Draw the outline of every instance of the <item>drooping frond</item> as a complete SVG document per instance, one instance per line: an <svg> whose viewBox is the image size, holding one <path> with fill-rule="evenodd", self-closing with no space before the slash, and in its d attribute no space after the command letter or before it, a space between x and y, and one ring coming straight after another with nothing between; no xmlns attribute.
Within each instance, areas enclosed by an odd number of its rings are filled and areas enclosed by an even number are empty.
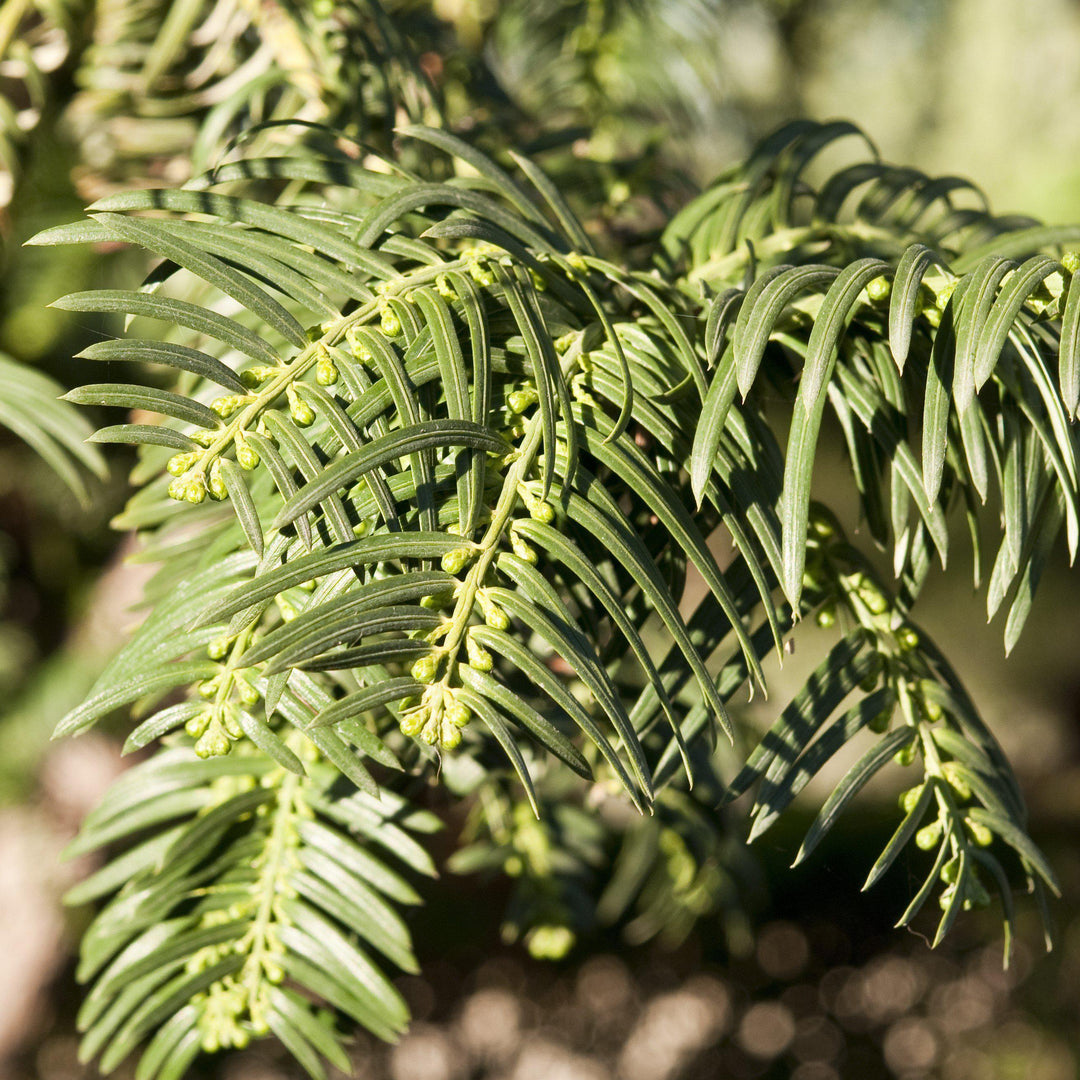
<svg viewBox="0 0 1080 1080"><path fill-rule="evenodd" d="M941 942L960 910L989 901L981 870L1000 893L1005 927L1005 957L1008 962L1014 929L1013 900L1001 858L1010 847L1045 914L1045 887L1060 892L1053 870L1026 834L1027 814L1022 795L1002 750L947 661L921 627L916 626L822 508L814 506L808 550L808 603L817 607L820 626L840 625L844 634L767 731L725 793L728 802L758 785L751 817L750 840L762 835L808 784L848 743L869 731L875 739L839 781L806 834L794 861L796 866L811 854L853 797L886 765L921 766L922 778L902 794L903 820L868 874L864 890L878 881L912 841L922 851L936 851L936 859L923 886L903 911L898 926L912 921L941 880L946 885L938 897L944 912L932 944Z"/></svg>
<svg viewBox="0 0 1080 1080"><path fill-rule="evenodd" d="M991 618L1007 599L1006 648L1011 649L1022 627L1044 556L1064 522L1071 558L1080 542L1075 431L1078 291L1073 282L1077 257L1046 254L1080 239L1077 227L1044 228L1026 219L994 217L973 185L951 177L935 179L874 160L846 167L814 188L803 177L813 158L835 140L858 134L849 124L793 124L766 141L743 168L735 171L674 218L663 240L666 253L684 268L686 288L708 286L709 356L714 366L690 465L697 498L715 466L716 447L738 396L750 408L762 377L773 394L780 383L794 399L783 472L781 581L789 603L798 608L804 573L809 499L818 437L826 410L836 417L850 453L863 516L876 542L892 547L894 572L905 579L908 603L917 592L934 551L944 567L949 544L944 516L961 504L974 534L976 587L980 580L981 528L977 508L993 498L1003 524L987 595Z"/></svg>
<svg viewBox="0 0 1080 1080"><path fill-rule="evenodd" d="M246 1045L251 1037L273 1032L313 1077L325 1076L321 1057L346 1071L350 1066L335 1025L311 1000L314 994L382 1038L393 1039L408 1024L407 1006L381 967L386 961L406 971L416 971L409 933L396 908L420 902L404 872L434 874L432 860L413 834L437 829L437 819L387 792L379 799L341 789L337 770L310 754L296 772L286 770L256 745L208 763L195 755L187 739L130 770L111 789L68 850L72 856L122 842L124 850L67 894L69 904L108 898L84 936L78 978L94 983L79 1013L84 1060L100 1054L100 1068L107 1073L148 1039L137 1073L147 1079L181 1075L199 1051Z"/></svg>

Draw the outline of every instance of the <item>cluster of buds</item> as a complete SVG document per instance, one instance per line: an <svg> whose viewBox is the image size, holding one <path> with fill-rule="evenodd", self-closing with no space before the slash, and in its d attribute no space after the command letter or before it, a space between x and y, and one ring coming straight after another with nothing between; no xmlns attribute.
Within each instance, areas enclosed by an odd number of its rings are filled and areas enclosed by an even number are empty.
<svg viewBox="0 0 1080 1080"><path fill-rule="evenodd" d="M175 454L166 463L166 471L175 478L169 485L167 490L170 497L177 500L197 504L205 499L207 492L206 484L201 472L200 465L206 453L202 449Z"/></svg>
<svg viewBox="0 0 1080 1080"><path fill-rule="evenodd" d="M403 733L443 750L452 750L461 743L462 731L471 718L471 711L457 697L454 691L442 683L427 686L420 700L402 711L400 726Z"/></svg>
<svg viewBox="0 0 1080 1080"><path fill-rule="evenodd" d="M961 863L960 854L955 854L941 869L940 879L946 886L939 899L942 908L947 907L957 888L962 886L965 891L963 906L966 911L973 906L983 906L991 900L973 867L969 867L962 882L958 881ZM962 804L971 797L971 789L958 773L954 762L944 762L941 778L930 778L902 793L899 798L899 803L905 814L911 813L919 803L927 785L946 784ZM946 821L943 813L915 832L915 844L922 851L932 851L941 841L946 830ZM965 814L962 818L963 827L972 842L979 847L988 847L993 841L993 833L984 825ZM954 835L954 852L957 846Z"/></svg>
<svg viewBox="0 0 1080 1080"><path fill-rule="evenodd" d="M576 942L576 935L568 926L555 924L540 924L529 930L525 937L525 945L530 955L536 960L558 961L564 959L569 953Z"/></svg>
<svg viewBox="0 0 1080 1080"><path fill-rule="evenodd" d="M288 851L283 860L279 846L267 844L252 865L260 872L260 887L272 890L276 898L273 907L275 919L255 924L237 941L228 941L201 949L190 958L185 969L189 974L196 974L214 965L230 952L248 952L242 971L218 980L191 1000L199 1009L199 1026L203 1050L210 1052L229 1047L244 1048L253 1036L260 1037L269 1033L268 1012L271 986L284 982L285 973L282 963L285 953L277 923L283 918L279 900L297 896L286 875L296 866L295 848L299 845L299 831L290 826L279 841ZM224 908L207 912L201 920L204 927L253 919L257 897L253 894ZM263 806L258 813L262 816L267 810Z"/></svg>
<svg viewBox="0 0 1080 1080"><path fill-rule="evenodd" d="M230 979L214 984L209 993L194 999L200 1010L201 1049L207 1053L214 1053L221 1049L232 1047L242 1049L248 1045L252 1033L251 1026L242 1023L241 1018L247 1011L248 991Z"/></svg>
<svg viewBox="0 0 1080 1080"><path fill-rule="evenodd" d="M987 907L991 901L990 896L974 867L969 868L962 881L959 876L961 860L957 854L945 864L940 874L941 880L947 884L938 898L939 905L943 910L949 907L958 888L962 888L964 893L962 903L963 910L970 910L974 907Z"/></svg>
<svg viewBox="0 0 1080 1080"><path fill-rule="evenodd" d="M216 457L207 469L205 464L206 452L200 449L175 454L167 462L166 471L175 478L168 486L167 493L173 499L199 505L207 496L218 501L224 501L228 496L228 489L221 472L221 461ZM235 435L234 445L237 463L246 471L254 470L260 464L260 457L247 441L241 431Z"/></svg>
<svg viewBox="0 0 1080 1080"><path fill-rule="evenodd" d="M245 673L223 666L215 675L198 683L196 689L198 696L207 702L207 706L188 719L184 730L195 742L194 750L199 757L206 758L226 755L230 752L233 741L245 737L239 718L239 708L251 708L260 701L261 695ZM229 640L223 637L211 641L207 648L208 655L215 660L222 660L229 648Z"/></svg>

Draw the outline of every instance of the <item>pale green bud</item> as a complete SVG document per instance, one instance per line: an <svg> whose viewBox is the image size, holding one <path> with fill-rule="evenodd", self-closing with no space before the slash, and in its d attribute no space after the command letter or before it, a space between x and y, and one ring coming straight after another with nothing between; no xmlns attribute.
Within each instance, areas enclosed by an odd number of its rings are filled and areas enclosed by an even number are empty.
<svg viewBox="0 0 1080 1080"><path fill-rule="evenodd" d="M273 366L263 365L257 365L247 369L240 373L240 378L244 385L252 389L257 388L278 373L280 369Z"/></svg>
<svg viewBox="0 0 1080 1080"><path fill-rule="evenodd" d="M260 701L261 696L257 689L250 683L244 679L238 678L236 682L236 686L239 698L242 703L249 707L256 705Z"/></svg>
<svg viewBox="0 0 1080 1080"><path fill-rule="evenodd" d="M936 293L936 306L943 310L953 295L959 281L953 280L944 284Z"/></svg>
<svg viewBox="0 0 1080 1080"><path fill-rule="evenodd" d="M934 848L940 837L942 830L941 821L935 821L918 830L915 837L916 846L921 850L928 851Z"/></svg>
<svg viewBox="0 0 1080 1080"><path fill-rule="evenodd" d="M889 279L883 276L871 280L866 287L868 298L873 302L878 303L887 299L891 292L891 283Z"/></svg>
<svg viewBox="0 0 1080 1080"><path fill-rule="evenodd" d="M416 710L406 715L403 715L399 724L400 730L408 737L417 737L427 722L427 710Z"/></svg>
<svg viewBox="0 0 1080 1080"><path fill-rule="evenodd" d="M905 814L910 813L916 806L922 793L924 785L920 784L907 790L900 795L899 800L899 804Z"/></svg>
<svg viewBox="0 0 1080 1080"><path fill-rule="evenodd" d="M436 277L436 289L441 297L451 303L457 301L459 297L445 274L441 274Z"/></svg>
<svg viewBox="0 0 1080 1080"><path fill-rule="evenodd" d="M209 710L197 714L186 721L185 726L185 730L188 735L197 740L206 730L209 725L212 718L212 714Z"/></svg>
<svg viewBox="0 0 1080 1080"><path fill-rule="evenodd" d="M336 383L339 376L338 370L328 350L325 345L320 344L317 348L316 371L316 380L319 385L328 386Z"/></svg>
<svg viewBox="0 0 1080 1080"><path fill-rule="evenodd" d="M298 396L294 388L290 385L287 389L287 396L291 418L299 425L305 427L312 424L315 419L315 413L309 404Z"/></svg>
<svg viewBox="0 0 1080 1080"><path fill-rule="evenodd" d="M827 539L831 537L835 534L835 527L828 517L818 508L811 510L809 526L810 524L810 531L819 539Z"/></svg>
<svg viewBox="0 0 1080 1080"><path fill-rule="evenodd" d="M196 743L194 749L197 756L204 759L219 756L224 756L230 753L232 744L228 737L216 727L207 731Z"/></svg>
<svg viewBox="0 0 1080 1080"><path fill-rule="evenodd" d="M457 748L462 740L462 734L460 728L452 724L448 719L444 718L440 726L438 733L437 742L442 749L449 751Z"/></svg>
<svg viewBox="0 0 1080 1080"><path fill-rule="evenodd" d="M215 462L211 470L207 480L207 491L211 498L216 501L222 501L228 498L228 490L224 480L220 473L220 462Z"/></svg>
<svg viewBox="0 0 1080 1080"><path fill-rule="evenodd" d="M564 959L576 943L576 936L569 927L563 926L541 925L532 929L526 937L526 946L533 959L557 961Z"/></svg>
<svg viewBox="0 0 1080 1080"><path fill-rule="evenodd" d="M350 349L354 357L362 362L368 362L373 359L371 351L362 339L359 331L356 326L350 326L346 332L346 342Z"/></svg>
<svg viewBox="0 0 1080 1080"><path fill-rule="evenodd" d="M466 635L466 649L469 665L476 670L484 672L491 672L493 665L493 658L490 652L476 641L471 635Z"/></svg>
<svg viewBox="0 0 1080 1080"><path fill-rule="evenodd" d="M196 451L177 454L170 458L166 465L166 470L170 475L178 477L182 475L190 469L203 456L201 452Z"/></svg>
<svg viewBox="0 0 1080 1080"><path fill-rule="evenodd" d="M512 551L517 557L530 564L536 564L538 557L536 551L519 535L512 528L509 534Z"/></svg>
<svg viewBox="0 0 1080 1080"><path fill-rule="evenodd" d="M234 414L254 399L250 395L242 394L234 394L220 397L211 402L210 407L215 413L224 419Z"/></svg>
<svg viewBox="0 0 1080 1080"><path fill-rule="evenodd" d="M889 608L889 603L885 595L870 582L865 582L858 588L858 595L870 612L875 615L884 614Z"/></svg>
<svg viewBox="0 0 1080 1080"><path fill-rule="evenodd" d="M238 432L234 441L236 459L241 468L247 471L253 470L260 464L260 458L258 454L244 438L242 433Z"/></svg>
<svg viewBox="0 0 1080 1080"><path fill-rule="evenodd" d="M437 611L447 607L453 600L453 594L451 590L444 590L444 591L428 595L421 598L420 602L420 606L430 610Z"/></svg>
<svg viewBox="0 0 1080 1080"><path fill-rule="evenodd" d="M219 674L209 679L200 682L197 689L198 694L205 699L213 698L216 693L221 681L221 675Z"/></svg>
<svg viewBox="0 0 1080 1080"><path fill-rule="evenodd" d="M504 611L488 598L482 589L477 596L486 624L497 630L504 631L509 627L510 621Z"/></svg>
<svg viewBox="0 0 1080 1080"><path fill-rule="evenodd" d="M410 668L412 677L419 683L428 684L434 681L438 671L439 663L436 656L429 654L417 659Z"/></svg>
<svg viewBox="0 0 1080 1080"><path fill-rule="evenodd" d="M223 659L229 650L230 644L230 638L223 636L214 639L207 645L207 654L210 659L217 660Z"/></svg>
<svg viewBox="0 0 1080 1080"><path fill-rule="evenodd" d="M473 550L468 547L461 547L452 550L443 555L441 561L441 567L444 572L457 575L467 565L471 562L474 556Z"/></svg>
<svg viewBox="0 0 1080 1080"><path fill-rule="evenodd" d="M511 412L515 414L520 414L529 408L539 400L538 393L533 389L529 388L511 392L507 397L507 405Z"/></svg>
<svg viewBox="0 0 1080 1080"><path fill-rule="evenodd" d="M234 709L230 708L226 708L222 710L222 720L225 730L229 736L235 739L243 738L244 732Z"/></svg>
<svg viewBox="0 0 1080 1080"><path fill-rule="evenodd" d="M551 504L545 501L537 500L529 509L530 516L535 520L542 524L549 524L555 519L555 512Z"/></svg>
<svg viewBox="0 0 1080 1080"><path fill-rule="evenodd" d="M913 739L897 751L893 759L896 764L902 767L909 767L915 760L918 752L916 740Z"/></svg>
<svg viewBox="0 0 1080 1080"><path fill-rule="evenodd" d="M386 337L397 337L401 332L401 322L387 299L381 298L378 304L378 310L380 317L380 330Z"/></svg>
<svg viewBox="0 0 1080 1080"><path fill-rule="evenodd" d="M489 287L495 284L495 275L481 262L478 257L470 261L469 268L470 277L483 287Z"/></svg>
<svg viewBox="0 0 1080 1080"><path fill-rule="evenodd" d="M961 801L971 798L972 793L970 786L955 762L949 761L942 764L942 773Z"/></svg>
<svg viewBox="0 0 1080 1080"><path fill-rule="evenodd" d="M469 723L472 714L470 709L459 701L455 700L445 706L444 714L447 720L453 725L460 728L465 726Z"/></svg>

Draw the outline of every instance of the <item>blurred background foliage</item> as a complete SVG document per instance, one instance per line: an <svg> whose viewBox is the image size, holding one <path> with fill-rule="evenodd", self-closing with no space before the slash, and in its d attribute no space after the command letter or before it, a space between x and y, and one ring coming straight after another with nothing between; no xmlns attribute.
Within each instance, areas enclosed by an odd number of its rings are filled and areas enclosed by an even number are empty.
<svg viewBox="0 0 1080 1080"><path fill-rule="evenodd" d="M624 249L655 232L669 212L780 122L795 116L850 118L870 133L887 160L976 179L997 208L1055 221L1080 219L1080 2L1066 0L542 0L387 0L382 21L363 3L225 0L212 4L139 0L5 0L0 6L0 351L66 384L79 378L74 354L101 334L90 318L47 308L58 294L132 279L141 269L130 252L21 246L38 229L74 218L84 203L116 187L177 182L222 158L234 133L255 124L293 118L342 124L368 145L387 145L400 100L411 121L441 120L494 152L508 145L536 150L577 204L592 207L596 235ZM922 1077L1069 1080L1080 1067L1080 680L1075 663L1077 580L1056 560L1026 634L1007 665L962 572L931 580L922 618L952 657L1018 770L1032 809L1032 836L1050 853L1065 887L1058 952L1042 959L1032 924L1011 972L1001 973L992 919L969 918L936 954L915 937L890 934L888 895L857 896L869 852L891 832L890 791L868 791L862 814L836 828L823 859L796 872L782 872L806 823L795 814L760 850L711 852L689 860L683 910L640 916L628 941L600 932L558 966L538 964L503 943L500 926L507 903L533 903L519 877L476 880L459 852L450 902L420 913L415 929L424 975L401 980L418 1024L396 1048L357 1041L357 1076L401 1080L507 1077L513 1080L665 1080L678 1077ZM70 949L82 914L60 911L57 896L76 871L54 856L119 767L118 747L102 736L49 746L51 726L81 696L129 624L142 569L120 564L123 542L107 525L123 501L128 459L119 451L84 505L13 435L0 439L0 903L0 1077L61 1079L87 1075L75 1061ZM341 49L353 27L408 42L418 62L413 73ZM265 1046L206 1066L231 1080L293 1076L292 1068ZM674 864L687 858L656 818L641 833ZM574 872L594 888L587 849ZM326 31L297 36L296 21L314 20ZM802 675L797 656L784 673L794 686ZM618 907L618 882L608 882L609 907ZM450 815L451 835L471 825Z"/></svg>

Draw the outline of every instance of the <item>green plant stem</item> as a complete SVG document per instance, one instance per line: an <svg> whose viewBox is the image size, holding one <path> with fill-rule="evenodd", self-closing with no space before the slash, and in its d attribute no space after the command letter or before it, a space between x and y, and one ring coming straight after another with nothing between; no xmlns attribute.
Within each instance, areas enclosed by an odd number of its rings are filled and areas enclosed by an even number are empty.
<svg viewBox="0 0 1080 1080"><path fill-rule="evenodd" d="M794 248L801 248L811 244L818 244L823 252L838 238L849 240L853 238L870 242L886 251L900 253L906 244L893 231L856 222L839 229L832 225L817 224L781 229L753 242L755 258L767 257L789 253ZM713 258L694 268L686 277L687 291L697 297L696 283L710 279L729 280L744 269L751 259L750 249L744 246L735 250Z"/></svg>
<svg viewBox="0 0 1080 1080"><path fill-rule="evenodd" d="M506 474L500 494L487 529L479 544L480 554L470 568L459 590L450 627L439 650L450 657L442 682L448 685L455 657L468 626L472 614L477 592L484 580L494 558L507 523L519 501L518 485L526 478L536 459L542 436L541 418L538 412L528 422L523 440L517 452L516 458Z"/></svg>
<svg viewBox="0 0 1080 1080"><path fill-rule="evenodd" d="M290 850L289 833L295 831L295 818L299 810L301 778L293 773L282 770L273 823L267 844L265 861L255 888L260 895L259 905L251 928L245 936L244 944L250 943L250 951L238 978L247 993L249 1014L259 1008L259 994L264 974L268 976L274 950L271 938L271 927L275 913L275 906L282 893L282 879L289 870L287 863Z"/></svg>

